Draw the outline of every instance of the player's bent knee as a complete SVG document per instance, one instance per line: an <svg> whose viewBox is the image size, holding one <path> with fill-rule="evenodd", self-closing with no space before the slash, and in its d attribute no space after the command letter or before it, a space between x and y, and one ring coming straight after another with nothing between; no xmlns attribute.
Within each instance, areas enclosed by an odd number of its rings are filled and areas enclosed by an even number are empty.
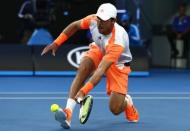
<svg viewBox="0 0 190 131"><path fill-rule="evenodd" d="M116 92L112 92L110 96L109 106L110 110L114 115L119 115L122 111L123 113L123 107L125 96L121 94Z"/></svg>
<svg viewBox="0 0 190 131"><path fill-rule="evenodd" d="M119 115L121 113L120 108L112 107L110 107L110 111L115 115Z"/></svg>

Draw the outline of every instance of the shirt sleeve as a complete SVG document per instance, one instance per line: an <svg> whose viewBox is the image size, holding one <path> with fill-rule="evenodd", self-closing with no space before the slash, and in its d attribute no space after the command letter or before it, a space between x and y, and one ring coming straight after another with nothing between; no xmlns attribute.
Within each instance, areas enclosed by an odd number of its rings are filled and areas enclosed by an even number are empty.
<svg viewBox="0 0 190 131"><path fill-rule="evenodd" d="M81 28L82 29L89 29L89 28L91 21L96 19L96 16L94 15L89 15L87 16L81 20L81 26L80 24Z"/></svg>
<svg viewBox="0 0 190 131"><path fill-rule="evenodd" d="M125 47L121 46L121 44L110 44L112 45L108 45L108 47L106 49L106 53L104 57L102 58L106 60L114 63L118 61L119 58L124 50L124 48Z"/></svg>

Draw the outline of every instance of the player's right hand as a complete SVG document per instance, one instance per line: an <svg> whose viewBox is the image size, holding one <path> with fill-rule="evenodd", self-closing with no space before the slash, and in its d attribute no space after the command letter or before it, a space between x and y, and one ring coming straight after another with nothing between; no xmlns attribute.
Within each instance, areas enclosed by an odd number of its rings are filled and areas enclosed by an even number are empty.
<svg viewBox="0 0 190 131"><path fill-rule="evenodd" d="M81 91L79 90L75 97L76 101L79 103L81 103L83 100L85 96L85 94Z"/></svg>
<svg viewBox="0 0 190 131"><path fill-rule="evenodd" d="M45 54L50 51L52 51L52 55L55 56L55 54L58 48L58 45L54 43L51 44L46 46L43 50L41 54L41 56Z"/></svg>

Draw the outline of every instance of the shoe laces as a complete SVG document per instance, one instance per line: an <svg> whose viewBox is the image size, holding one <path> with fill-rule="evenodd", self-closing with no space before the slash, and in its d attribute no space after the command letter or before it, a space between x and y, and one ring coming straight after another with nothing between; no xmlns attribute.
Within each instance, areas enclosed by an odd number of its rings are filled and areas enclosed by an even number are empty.
<svg viewBox="0 0 190 131"><path fill-rule="evenodd" d="M136 115L136 110L134 106L133 105L129 107L128 107L127 111L128 115L133 116L135 113Z"/></svg>

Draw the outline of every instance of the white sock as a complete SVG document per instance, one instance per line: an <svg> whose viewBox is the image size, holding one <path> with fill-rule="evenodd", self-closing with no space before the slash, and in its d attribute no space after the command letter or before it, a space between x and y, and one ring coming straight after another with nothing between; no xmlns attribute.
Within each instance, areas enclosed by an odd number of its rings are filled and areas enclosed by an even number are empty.
<svg viewBox="0 0 190 131"><path fill-rule="evenodd" d="M133 102L131 96L127 94L125 98L125 101L127 101L127 104L130 106L134 105L133 104Z"/></svg>
<svg viewBox="0 0 190 131"><path fill-rule="evenodd" d="M70 98L68 98L66 106L67 109L68 107L71 111L72 113L76 105L76 101L74 99Z"/></svg>

